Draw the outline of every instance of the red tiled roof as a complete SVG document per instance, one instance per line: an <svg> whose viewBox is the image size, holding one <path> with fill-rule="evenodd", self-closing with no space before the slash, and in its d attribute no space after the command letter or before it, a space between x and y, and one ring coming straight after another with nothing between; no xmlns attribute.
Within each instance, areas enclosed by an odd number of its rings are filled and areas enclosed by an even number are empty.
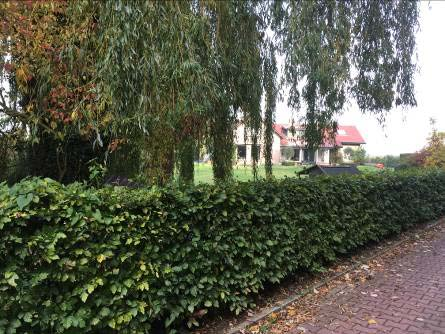
<svg viewBox="0 0 445 334"><path fill-rule="evenodd" d="M355 126L343 126L339 125L337 133L335 139L335 146L341 146L349 144L366 144L363 138L358 130ZM274 124L273 128L275 132L280 138L280 144L284 146L289 144L288 136L284 134L284 129L288 129L290 126L283 124ZM323 144L323 147L334 147L333 143L329 140L327 138ZM298 146L304 146L304 143L300 142ZM297 127L298 129L302 129L301 127Z"/></svg>
<svg viewBox="0 0 445 334"><path fill-rule="evenodd" d="M336 142L337 146L341 146L347 144L364 144L366 143L358 130L355 126L343 126L339 125L338 128L336 136Z"/></svg>
<svg viewBox="0 0 445 334"><path fill-rule="evenodd" d="M284 145L282 146L288 145L288 142L287 137L284 133L283 128L284 130L285 126L281 124L273 124L273 128L275 132L280 138L280 145Z"/></svg>

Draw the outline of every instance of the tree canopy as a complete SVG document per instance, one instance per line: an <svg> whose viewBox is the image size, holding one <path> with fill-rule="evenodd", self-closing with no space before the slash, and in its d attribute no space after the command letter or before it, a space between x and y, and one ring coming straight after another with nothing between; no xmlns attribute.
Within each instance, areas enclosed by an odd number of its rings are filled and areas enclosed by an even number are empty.
<svg viewBox="0 0 445 334"><path fill-rule="evenodd" d="M386 113L394 107L415 105L414 88L416 33L418 26L418 1L300 1L296 0L238 1L193 0L158 2L137 0L95 1L6 1L0 5L2 21L0 62L2 83L0 105L1 143L23 141L50 148L62 163L57 164L64 178L67 161L73 146L91 145L91 152L80 151L84 159L99 156L110 161L130 161L134 171L143 175L149 183L162 183L170 181L176 168L182 182L193 182L193 161L203 148L210 153L216 181L230 180L234 161L234 131L238 123L243 123L255 146L264 137L266 175L272 176L271 150L276 103L282 89L289 88L288 104L293 111L292 119L305 125L305 139L310 147L317 147L328 133L333 134L337 129L336 118L349 100L355 100L362 111L373 113L383 122ZM254 149L254 175L259 153Z"/></svg>
<svg viewBox="0 0 445 334"><path fill-rule="evenodd" d="M438 168L445 169L445 132L441 132L436 129L435 124L436 123L434 119L430 119L432 130L426 146L419 152L416 153L415 158L416 162L421 162L421 165L428 167L433 167Z"/></svg>

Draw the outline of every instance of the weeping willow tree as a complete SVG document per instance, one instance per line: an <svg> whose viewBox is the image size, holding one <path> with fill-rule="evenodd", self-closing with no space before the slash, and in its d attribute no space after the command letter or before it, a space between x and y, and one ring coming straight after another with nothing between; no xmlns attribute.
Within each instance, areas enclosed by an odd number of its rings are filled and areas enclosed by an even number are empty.
<svg viewBox="0 0 445 334"><path fill-rule="evenodd" d="M300 114L300 119L305 125L304 139L310 148L316 148L328 138L333 138L337 128L336 117L342 112L347 101L354 99L362 111L374 114L383 122L388 111L397 106L407 107L415 105L414 90L414 75L416 68L414 56L415 46L415 34L418 27L418 3L413 1L385 1L363 0L355 2L331 1L287 1L248 2L226 2L216 8L216 48L219 70L229 69L216 74L223 93L223 103L215 107L210 138L213 142L214 175L216 179L224 180L230 177L233 163L233 133L237 112L241 111L246 128L251 131L252 143L256 144L261 126L264 130L264 151L266 176L272 176L272 154L273 126L277 97L279 93L277 82L278 70L275 56L277 50L284 59L284 85L289 88L288 105ZM264 94L264 112L259 111L259 95ZM256 174L257 150L254 150L254 177Z"/></svg>
<svg viewBox="0 0 445 334"><path fill-rule="evenodd" d="M191 157L191 162L183 157L179 166L182 176L187 180L193 177L193 143L204 133L205 119L211 106L216 86L208 70L209 54L209 23L194 1L156 2L125 0L105 2L88 2L77 4L79 17L89 16L96 24L93 41L97 46L97 56L95 86L99 107L98 114L102 114L102 131L110 134L117 139L124 139L132 145L139 146L143 163L142 169L150 182L158 184L166 183L172 178L177 154ZM108 118L109 122L104 127L103 118Z"/></svg>
<svg viewBox="0 0 445 334"><path fill-rule="evenodd" d="M112 134L135 138L141 142L145 173L156 183L164 183L172 177L175 160L178 164L180 179L189 183L193 178L193 156L197 141L205 141L212 157L214 176L216 181L226 181L231 178L234 155L234 129L241 118L252 137L254 148L258 143L262 125L261 109L260 105L262 92L262 19L256 2L223 1L141 2L123 1L96 3L98 20L98 40L100 60L97 65L97 88L103 108L109 111L113 120L110 124ZM254 150L254 172L259 153Z"/></svg>
<svg viewBox="0 0 445 334"><path fill-rule="evenodd" d="M262 92L261 74L262 62L261 54L262 36L261 19L256 2L224 1L209 1L152 2L118 0L114 2L86 2L87 6L81 5L80 17L88 13L93 21L97 21L96 37L95 42L97 46L96 83L95 89L99 102L98 114L103 115L111 121L105 127L115 138L123 137L140 146L144 171L149 180L155 183L164 183L172 178L175 162L179 169L180 181L189 182L193 181L193 160L197 143L205 142L212 156L214 174L216 181L225 181L231 178L234 155L233 135L238 121L241 117L253 139L254 145L258 144L262 123L260 104ZM254 163L258 162L258 155L254 154Z"/></svg>
<svg viewBox="0 0 445 334"><path fill-rule="evenodd" d="M216 102L210 119L208 145L212 158L214 177L216 181L228 181L232 176L232 169L234 161L234 131L239 121L243 122L252 139L253 147L257 146L262 123L260 106L262 90L261 72L262 60L261 54L263 19L260 14L258 3L253 1L232 1L207 2L207 8L211 21L213 53L214 62L211 71L219 85L219 98ZM256 176L256 164L258 160L258 152L253 150L254 172Z"/></svg>
<svg viewBox="0 0 445 334"><path fill-rule="evenodd" d="M344 1L295 1L275 1L273 8L276 30L279 41L279 49L284 58L284 79L290 90L288 102L289 106L295 110L303 110L302 117L305 127L305 138L309 146L317 146L325 140L326 131L335 132L337 127L335 116L342 111L348 98L354 98L362 111L374 114L382 121L389 110L396 106L414 106L416 102L414 95L414 75L416 67L413 57L415 49L415 33L418 26L418 3L414 1L386 1L364 0L348 2Z"/></svg>
<svg viewBox="0 0 445 334"><path fill-rule="evenodd" d="M24 97L29 89L46 94L33 94L32 102L25 101L18 114L13 114L1 103L0 117L8 112L31 129L33 122L43 131L54 132L61 142L68 140L64 133L80 132L99 146L129 145L139 156L140 168L150 182L160 184L168 182L177 168L181 182L192 183L195 152L204 144L211 153L215 181L230 181L235 157L234 130L242 122L253 146L254 177L256 178L259 155L257 144L263 141L266 175L272 177L272 142L276 102L282 83L289 88L288 105L299 115L305 126L305 140L309 146L315 148L325 140L327 132L336 133L336 119L348 100L355 100L362 111L374 114L383 122L388 111L397 106L414 106L415 35L418 24L418 3L411 1L360 0L352 2L324 0L316 1L285 0L253 1L226 1L204 0L166 1L119 0L100 2L87 0L78 1L17 4L7 7L18 15L8 15L8 29L2 30L2 41L8 41L8 52L2 52L3 58L11 54L15 55L11 75ZM25 42L34 33L36 43ZM29 52L19 48L33 45ZM280 79L280 64L284 73ZM277 62L278 55L283 62Z"/></svg>
<svg viewBox="0 0 445 334"><path fill-rule="evenodd" d="M193 178L193 158L197 143L205 142L212 158L214 177L217 182L231 180L234 161L234 131L239 122L243 123L253 145L254 178L257 172L258 152L255 148L263 135L266 176L272 176L271 156L276 99L279 93L276 52L283 56L284 82L290 89L288 105L300 114L305 126L305 139L309 147L315 148L336 131L336 116L343 111L347 99L355 99L361 109L376 114L382 121L386 112L395 106L410 106L416 103L413 93L413 76L416 68L413 58L419 5L415 2L362 0L355 2L331 1L202 1L198 0L162 2L119 0L114 2L86 2L95 8L93 17L97 22L97 40L98 50L96 91L99 97L100 115L110 114L109 128L114 136L130 138L141 147L146 176L156 183L164 183L172 177L175 164L179 167L180 180L191 182ZM265 108L261 110L262 96Z"/></svg>

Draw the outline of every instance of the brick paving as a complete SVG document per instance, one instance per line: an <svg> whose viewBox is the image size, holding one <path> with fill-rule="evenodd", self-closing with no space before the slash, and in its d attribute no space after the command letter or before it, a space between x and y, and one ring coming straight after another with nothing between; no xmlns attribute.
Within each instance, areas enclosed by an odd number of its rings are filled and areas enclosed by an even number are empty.
<svg viewBox="0 0 445 334"><path fill-rule="evenodd" d="M320 306L320 310L315 318L294 328L290 333L294 334L305 333L323 334L360 333L392 333L445 334L445 234L436 240L427 242L419 241L413 251L401 257L386 267L384 271L377 273L374 278L360 285L344 287L328 296Z"/></svg>

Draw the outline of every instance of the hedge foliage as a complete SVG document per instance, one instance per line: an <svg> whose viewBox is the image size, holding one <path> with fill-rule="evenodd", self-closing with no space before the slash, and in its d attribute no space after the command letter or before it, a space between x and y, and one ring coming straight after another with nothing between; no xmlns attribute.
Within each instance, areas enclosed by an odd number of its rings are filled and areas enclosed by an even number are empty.
<svg viewBox="0 0 445 334"><path fill-rule="evenodd" d="M422 173L367 175L343 177L322 177L310 179L285 179L280 181L241 183L222 186L202 185L185 189L169 188L145 190L132 190L114 188L96 189L80 184L63 185L48 179L27 179L11 187L0 185L0 332L15 333L151 333L153 323L161 319L169 329L184 319L194 322L193 314L205 309L228 308L236 312L248 307L253 294L261 290L266 282L279 282L286 276L298 270L317 270L340 254L351 251L372 240L377 240L413 225L437 218L445 213L445 173L431 171Z"/></svg>

